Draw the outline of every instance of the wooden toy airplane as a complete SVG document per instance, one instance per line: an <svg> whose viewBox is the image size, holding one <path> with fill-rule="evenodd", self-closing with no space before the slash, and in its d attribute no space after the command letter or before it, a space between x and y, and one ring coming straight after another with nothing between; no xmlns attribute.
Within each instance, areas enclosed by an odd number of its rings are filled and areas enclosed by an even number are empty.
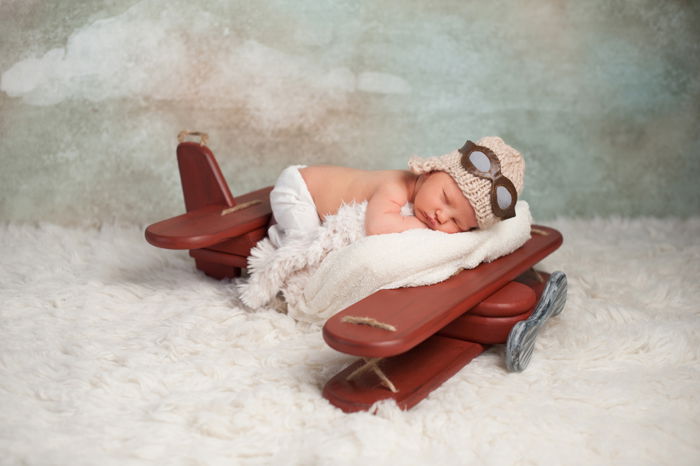
<svg viewBox="0 0 700 466"><path fill-rule="evenodd" d="M336 350L363 358L334 376L324 387L323 394L331 403L346 412L369 410L376 401L392 398L403 409L409 409L493 344L506 344L506 368L511 371L522 371L529 363L537 334L547 320L561 312L565 303L567 288L566 276L560 271L550 274L534 271L533 266L560 246L563 238L557 230L543 226L533 226L531 238L515 252L470 270L464 270L445 281L434 285L379 291L331 317L323 326L323 337L327 344ZM189 249L198 269L217 279L238 276L253 246L264 237L271 220L268 187L234 198L231 193L213 154L206 145L206 133L182 132L178 135L177 157L187 213L150 225L145 232L146 240L154 246L171 249ZM200 136L200 143L184 141L188 135Z"/></svg>

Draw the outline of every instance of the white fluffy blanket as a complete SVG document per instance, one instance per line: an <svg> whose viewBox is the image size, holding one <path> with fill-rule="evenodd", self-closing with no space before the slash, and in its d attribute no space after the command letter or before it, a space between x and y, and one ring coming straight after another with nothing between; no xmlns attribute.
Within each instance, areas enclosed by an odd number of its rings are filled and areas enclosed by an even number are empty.
<svg viewBox="0 0 700 466"><path fill-rule="evenodd" d="M157 249L143 241L143 226L84 228L0 224L0 465L138 466L163 465L460 465L699 465L700 459L700 220L663 219L551 220L545 223L563 231L564 246L541 263L541 270L563 270L569 278L569 295L563 314L548 321L537 339L533 360L523 373L506 372L502 347L497 345L477 358L411 410L403 413L390 403L380 405L376 415L366 413L344 414L321 397L322 385L355 358L336 352L323 343L320 326L306 324L268 307L250 311L231 292L230 282L210 279L196 269L187 252Z"/></svg>
<svg viewBox="0 0 700 466"><path fill-rule="evenodd" d="M451 234L425 229L368 237L364 235L364 218L366 203L343 206L336 215L328 217L315 235L291 238L277 250L268 239L261 240L252 251L248 262L250 279L238 283L242 301L254 309L266 305L280 290L288 303L287 312L295 319L318 323L323 322L337 312L379 290L424 285L441 282L462 269L473 268L485 261L492 261L517 249L530 237L531 217L528 204L521 200L516 206L516 216L500 223L487 230Z"/></svg>
<svg viewBox="0 0 700 466"><path fill-rule="evenodd" d="M138 466L156 465L420 465L601 464L694 466L700 464L700 227L700 219L550 220L546 222L564 234L564 245L540 266L544 271L563 270L569 278L569 295L563 314L550 320L538 337L532 362L523 373L508 373L504 367L502 346L493 346L408 412L399 411L393 403L381 404L375 416L368 413L343 414L320 395L325 382L355 359L325 346L319 326L306 324L269 308L250 312L232 295L230 282L214 280L197 271L187 252L158 249L146 243L140 226L81 229L41 225L0 225L0 465Z"/></svg>

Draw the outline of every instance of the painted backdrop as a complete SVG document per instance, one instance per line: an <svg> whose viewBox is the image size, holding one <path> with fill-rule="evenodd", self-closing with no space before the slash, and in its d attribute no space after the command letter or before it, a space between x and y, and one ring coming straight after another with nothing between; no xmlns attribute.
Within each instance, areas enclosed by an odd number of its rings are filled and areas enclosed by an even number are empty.
<svg viewBox="0 0 700 466"><path fill-rule="evenodd" d="M528 163L524 195L538 221L557 216L697 215L700 205L700 2L643 0L421 1L335 1L73 0L65 3L36 0L0 0L0 220L48 221L66 224L95 224L106 221L148 223L183 211L174 151L179 129L206 130L234 194L271 184L282 167L292 163L328 163L370 168L403 168L409 155L439 155L462 145L465 139L498 134L524 154Z"/></svg>

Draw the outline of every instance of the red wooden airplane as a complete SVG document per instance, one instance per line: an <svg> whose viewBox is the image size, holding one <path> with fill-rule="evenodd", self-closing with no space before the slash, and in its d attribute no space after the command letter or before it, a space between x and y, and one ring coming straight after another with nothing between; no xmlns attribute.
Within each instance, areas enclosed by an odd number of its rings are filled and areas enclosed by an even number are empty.
<svg viewBox="0 0 700 466"><path fill-rule="evenodd" d="M506 368L511 371L522 371L529 363L537 333L549 318L560 313L565 303L567 288L566 277L561 271L550 274L535 271L533 266L560 246L563 238L558 231L544 226L533 226L531 238L515 252L470 270L464 270L445 281L434 285L379 291L331 317L323 327L323 339L334 349L363 358L334 376L324 387L323 394L332 404L347 412L370 409L375 402L391 397L403 409L409 409L491 345L506 344ZM213 154L206 145L206 133L181 132L178 138L177 156L187 213L150 225L145 232L146 240L154 246L171 249L189 249L198 269L217 279L238 276L253 246L264 237L271 218L268 187L234 198L231 193ZM200 143L184 141L188 135L201 136Z"/></svg>

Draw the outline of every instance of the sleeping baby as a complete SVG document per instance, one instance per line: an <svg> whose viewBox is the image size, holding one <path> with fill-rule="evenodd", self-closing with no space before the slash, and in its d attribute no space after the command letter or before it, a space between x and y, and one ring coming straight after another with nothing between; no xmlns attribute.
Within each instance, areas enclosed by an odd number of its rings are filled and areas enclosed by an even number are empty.
<svg viewBox="0 0 700 466"><path fill-rule="evenodd" d="M410 229L427 228L448 233L465 232L476 228L485 229L497 222L514 216L517 197L523 188L524 162L521 154L498 137L486 137L475 143L469 141L461 148L442 156L423 159L414 156L409 162L409 170L387 170L373 171L333 166L290 166L281 173L270 195L271 206L276 223L268 231L268 237L277 248L288 238L309 234L318 228L326 217L337 213L342 205L367 201L364 232L368 235L402 232ZM405 204L412 205L412 215L407 215L404 208Z"/></svg>

